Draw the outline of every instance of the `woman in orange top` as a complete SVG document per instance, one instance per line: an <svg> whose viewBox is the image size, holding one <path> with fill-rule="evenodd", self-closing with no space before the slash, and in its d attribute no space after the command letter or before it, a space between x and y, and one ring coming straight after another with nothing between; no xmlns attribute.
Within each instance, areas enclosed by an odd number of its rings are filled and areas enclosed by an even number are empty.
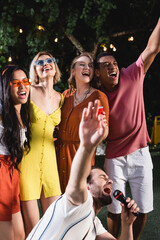
<svg viewBox="0 0 160 240"><path fill-rule="evenodd" d="M57 158L61 188L62 192L64 192L69 178L70 170L73 158L78 148L79 144L79 126L82 114L83 109L88 106L88 101L94 101L95 99L99 99L102 107L105 115L106 113L106 119L108 124L109 112L108 97L102 92L92 87L92 84L94 72L93 60L92 56L88 53L82 53L82 54L74 58L71 65L70 76L68 80L69 86L70 89L64 91L65 102L62 108L61 117L61 122L59 125L59 129L57 134L56 149ZM106 126L106 138L108 134L108 126ZM94 156L92 163L94 166Z"/></svg>

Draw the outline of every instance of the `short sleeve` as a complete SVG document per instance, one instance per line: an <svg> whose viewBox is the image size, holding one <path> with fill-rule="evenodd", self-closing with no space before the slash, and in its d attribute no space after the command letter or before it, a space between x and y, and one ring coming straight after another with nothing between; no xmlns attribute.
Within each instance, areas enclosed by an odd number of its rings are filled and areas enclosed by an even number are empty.
<svg viewBox="0 0 160 240"><path fill-rule="evenodd" d="M145 75L144 70L144 64L142 59L142 55L140 55L136 62L133 63L126 68L122 68L120 72L120 82L121 84L121 79L123 79L123 83L125 81L139 82L143 83Z"/></svg>
<svg viewBox="0 0 160 240"><path fill-rule="evenodd" d="M103 227L103 226L101 222L97 216L96 215L94 222L96 230L96 236L100 235L108 231Z"/></svg>
<svg viewBox="0 0 160 240"><path fill-rule="evenodd" d="M63 105L64 103L64 95L60 93L61 97L60 109Z"/></svg>

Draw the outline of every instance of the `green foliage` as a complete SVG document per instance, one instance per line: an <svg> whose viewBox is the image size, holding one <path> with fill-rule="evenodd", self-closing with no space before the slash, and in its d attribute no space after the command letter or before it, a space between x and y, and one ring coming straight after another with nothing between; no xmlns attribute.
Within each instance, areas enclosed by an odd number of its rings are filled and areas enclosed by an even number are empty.
<svg viewBox="0 0 160 240"><path fill-rule="evenodd" d="M130 1L126 0L82 0L78 1L74 0L29 0L25 1L17 0L0 0L0 7L1 11L0 16L0 66L7 64L7 60L11 53L14 63L24 65L27 69L32 58L38 51L45 50L51 51L59 61L59 65L63 73L62 82L67 80L68 74L67 70L72 59L78 52L78 43L84 50L92 52L98 44L98 51L102 51L101 43L103 43L108 47L111 42L119 49L119 54L121 50L125 56L124 52L130 52L132 49L132 55L135 56L144 42L145 41L137 42L129 46L127 42L122 38L112 36L118 32L123 32L134 29L142 31L142 29L146 31L155 24L155 21L159 13L156 7L156 1L149 0L145 1L133 0ZM152 9L157 11L157 15L152 13ZM38 25L42 25L42 29L38 30ZM19 28L23 29L23 33L19 33ZM54 38L58 38L58 43L54 42Z"/></svg>
<svg viewBox="0 0 160 240"><path fill-rule="evenodd" d="M68 34L74 33L73 32L76 26L79 15L78 16L78 11L74 10L76 11L72 12L72 9L69 8L68 11L69 13L67 17L66 32Z"/></svg>
<svg viewBox="0 0 160 240"><path fill-rule="evenodd" d="M84 50L92 52L97 45L98 47L98 52L102 51L102 45L106 46L111 52L113 51L109 47L110 42L117 48L117 52L114 52L116 58L120 59L119 66L126 66L137 58L146 45L151 30L155 25L159 15L158 1L146 0L147 1L131 0L76 0L29 0L25 1L19 0L0 0L0 68L8 63L8 57L12 55L13 63L23 65L28 71L31 60L38 51L47 50L51 52L56 58L62 73L61 81L54 88L61 92L68 87L67 82L69 75L70 64L72 60L79 51L77 46L80 45ZM160 85L159 72L159 59L154 63L150 73L148 73L148 78L145 82L147 83L144 90L147 121L148 128L150 133L153 118L155 114L159 114L160 110L159 101L159 90ZM127 41L129 34L134 34L135 41L131 43ZM24 30L21 34L19 31L20 28ZM38 30L39 24L42 28ZM57 38L58 42L53 41Z"/></svg>
<svg viewBox="0 0 160 240"><path fill-rule="evenodd" d="M0 19L0 67L1 67L6 63L9 56L9 53L12 46L13 48L17 41L17 39L14 33L14 29L9 22L3 22L3 19ZM8 17L9 21L10 20L12 19Z"/></svg>
<svg viewBox="0 0 160 240"><path fill-rule="evenodd" d="M51 49L59 55L64 51L75 52L76 44L73 46L71 42L69 43L66 37L71 34L78 40L85 50L90 51L94 51L94 46L98 43L109 43L111 39L110 34L117 29L123 29L124 25L123 21L128 24L127 12L129 13L132 11L139 17L138 11L142 14L141 10L148 12L149 7L151 7L152 0L147 0L147 5L137 0L132 1L122 0L124 1L113 0L83 0L79 1L71 0L68 1L64 0L29 0L26 2L19 0L2 0L0 4L1 9L0 20L0 53L8 57L9 53L13 54L16 52L24 51L28 60L38 51L42 49ZM59 44L58 49L53 42L55 36L59 38ZM45 30L37 30L38 25L42 26ZM23 34L20 35L19 28L23 28ZM142 18L138 18L138 21L142 22ZM118 17L118 26L117 24L116 17ZM119 17L120 13L123 17Z"/></svg>
<svg viewBox="0 0 160 240"><path fill-rule="evenodd" d="M6 62L6 58L4 56L0 56L0 68L2 68L2 64L5 64Z"/></svg>
<svg viewBox="0 0 160 240"><path fill-rule="evenodd" d="M87 25L88 23L91 28L95 29L98 38L101 42L101 37L105 31L103 30L104 26L104 24L106 21L109 14L112 9L116 9L116 5L113 2L113 1L100 0L96 1L97 0L89 1L91 0L86 0L84 6L82 14L80 17L81 19L85 19L84 20ZM92 16L92 21L91 19Z"/></svg>

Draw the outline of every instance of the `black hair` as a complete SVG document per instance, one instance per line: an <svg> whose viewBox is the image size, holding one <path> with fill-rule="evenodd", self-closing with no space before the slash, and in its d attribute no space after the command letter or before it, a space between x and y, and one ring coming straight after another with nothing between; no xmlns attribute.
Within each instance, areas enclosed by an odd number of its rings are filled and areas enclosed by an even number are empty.
<svg viewBox="0 0 160 240"><path fill-rule="evenodd" d="M96 56L94 64L95 68L95 69L99 68L99 64L98 63L100 58L103 57L107 56L111 56L115 57L111 54L106 52L101 52Z"/></svg>
<svg viewBox="0 0 160 240"><path fill-rule="evenodd" d="M21 127L15 110L14 103L11 96L10 91L10 83L12 80L14 71L21 70L25 72L25 73L27 77L27 73L26 70L16 65L8 65L3 69L1 74L0 77L0 82L2 86L2 122L4 129L0 140L4 143L7 148L9 152L11 157L11 161L15 168L18 169L18 165L20 162L22 158L23 154L23 149L21 146L20 131ZM30 148L30 141L31 137L30 124L30 96L28 96L28 99L26 103L21 105L21 113L20 111L22 122L25 129L26 127L26 137L27 139L24 145L29 152Z"/></svg>
<svg viewBox="0 0 160 240"><path fill-rule="evenodd" d="M113 54L106 52L100 52L96 57L94 61L94 66L95 70L99 69L100 63L99 64L99 59L106 56L113 56L111 57L115 58ZM93 87L98 88L96 89L101 89L101 81L95 74L94 76L93 83Z"/></svg>
<svg viewBox="0 0 160 240"><path fill-rule="evenodd" d="M96 62L98 62L101 57L108 56L114 56L111 54L106 52L102 52L98 54L96 58Z"/></svg>

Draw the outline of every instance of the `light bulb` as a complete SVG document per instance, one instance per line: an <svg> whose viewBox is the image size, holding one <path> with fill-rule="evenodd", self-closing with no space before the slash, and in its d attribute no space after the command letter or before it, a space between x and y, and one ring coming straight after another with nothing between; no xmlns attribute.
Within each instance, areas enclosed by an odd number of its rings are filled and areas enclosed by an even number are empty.
<svg viewBox="0 0 160 240"><path fill-rule="evenodd" d="M12 57L10 56L9 55L8 62L12 62Z"/></svg>

